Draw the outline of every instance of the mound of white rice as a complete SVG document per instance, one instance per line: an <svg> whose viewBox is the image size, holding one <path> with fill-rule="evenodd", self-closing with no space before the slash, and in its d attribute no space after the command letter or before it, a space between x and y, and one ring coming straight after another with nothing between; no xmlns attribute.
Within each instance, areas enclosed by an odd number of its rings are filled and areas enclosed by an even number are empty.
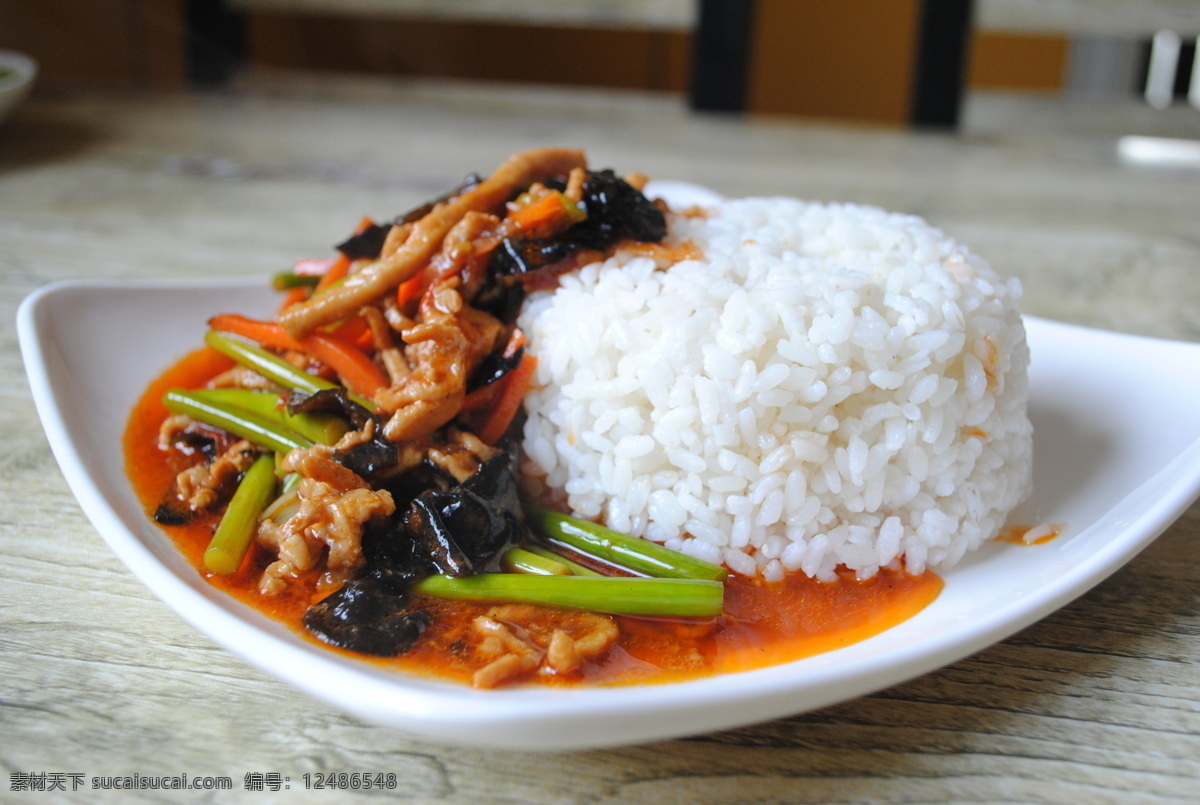
<svg viewBox="0 0 1200 805"><path fill-rule="evenodd" d="M1028 351L1016 304L1021 286L999 278L981 258L918 218L855 205L826 205L786 199L745 199L707 208L704 216L672 216L670 241L692 241L704 255L659 271L650 258L622 254L563 277L559 289L530 297L520 323L539 362L524 432L525 471L543 477L577 514L770 582L796 570L827 580L841 564L868 578L882 567L947 568L998 531L1010 509L1026 496L1030 482L1032 429L1026 413Z"/></svg>

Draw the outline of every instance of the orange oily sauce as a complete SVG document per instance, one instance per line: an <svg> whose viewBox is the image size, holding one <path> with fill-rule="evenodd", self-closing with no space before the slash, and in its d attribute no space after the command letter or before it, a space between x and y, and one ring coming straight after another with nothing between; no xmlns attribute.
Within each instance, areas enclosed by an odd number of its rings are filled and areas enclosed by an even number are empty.
<svg viewBox="0 0 1200 805"><path fill-rule="evenodd" d="M1029 525L1025 524L1007 525L1001 529L994 539L997 541L1024 546L1043 544L1059 537L1066 527L1064 523Z"/></svg>
<svg viewBox="0 0 1200 805"><path fill-rule="evenodd" d="M557 675L545 669L523 680L552 685L595 684L613 685L659 683L766 667L844 647L880 633L912 617L936 598L944 583L931 571L918 576L886 569L868 580L857 580L852 572L841 574L836 582L820 582L798 573L775 585L732 576L726 583L724 615L712 620L662 619L617 617L621 637L604 655L569 674ZM157 448L158 432L167 412L160 399L168 387L198 388L232 364L213 350L201 349L187 356L151 384L133 410L124 437L127 474L149 515L172 487L175 475L195 459ZM279 596L260 596L257 587L262 572L275 556L253 545L238 572L228 576L213 575L203 565L203 555L220 515L211 514L181 526L160 526L208 583L318 643L302 626L303 613L324 594L315 592L316 571ZM491 604L426 600L417 602L433 615L433 623L409 652L394 658L366 657L328 646L329 650L405 672L471 684L472 674L490 661L473 650L478 638L471 622L493 609ZM546 612L547 622L587 616Z"/></svg>

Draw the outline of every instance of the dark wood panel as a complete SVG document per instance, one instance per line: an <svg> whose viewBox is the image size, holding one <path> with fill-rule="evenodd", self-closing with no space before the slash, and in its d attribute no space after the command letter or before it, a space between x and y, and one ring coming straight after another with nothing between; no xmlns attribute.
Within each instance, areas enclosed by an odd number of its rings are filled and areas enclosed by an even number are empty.
<svg viewBox="0 0 1200 805"><path fill-rule="evenodd" d="M685 91L689 72L690 35L683 32L552 27L435 21L314 16L258 12L249 15L248 55L252 63L273 66L574 85L605 86L619 88Z"/></svg>

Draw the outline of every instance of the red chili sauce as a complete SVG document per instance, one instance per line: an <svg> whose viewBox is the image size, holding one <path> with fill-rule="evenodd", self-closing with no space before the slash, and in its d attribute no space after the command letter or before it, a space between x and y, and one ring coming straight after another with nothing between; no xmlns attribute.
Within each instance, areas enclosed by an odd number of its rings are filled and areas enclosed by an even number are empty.
<svg viewBox="0 0 1200 805"><path fill-rule="evenodd" d="M724 615L716 619L699 621L617 617L621 638L605 654L570 675L539 674L523 679L549 685L658 683L769 666L836 649L876 635L912 617L936 598L944 583L931 571L918 576L886 570L863 582L847 571L835 582L820 582L796 573L778 585L732 576L726 583ZM132 412L124 438L127 472L149 515L172 487L175 475L196 459L157 447L159 429L168 412L159 400L170 387L198 388L233 364L213 350L201 349L187 356L150 385ZM237 574L218 576L204 569L203 555L220 515L213 513L181 526L161 526L201 575L217 588L318 643L301 625L304 612L324 595L315 591L316 573L277 596L260 596L257 582L274 555L253 545ZM368 657L321 645L390 669L468 683L482 664L463 644L471 637L470 623L492 605L431 600L425 601L435 620L409 652L394 658Z"/></svg>

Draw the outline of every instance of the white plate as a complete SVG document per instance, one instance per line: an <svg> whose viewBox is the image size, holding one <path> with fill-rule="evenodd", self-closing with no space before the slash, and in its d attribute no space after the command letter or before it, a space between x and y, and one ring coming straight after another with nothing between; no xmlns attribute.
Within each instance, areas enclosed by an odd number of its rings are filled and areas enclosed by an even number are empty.
<svg viewBox="0 0 1200 805"><path fill-rule="evenodd" d="M54 454L84 511L113 550L154 593L204 633L270 674L363 718L447 742L519 749L571 749L646 741L742 725L809 710L884 688L965 657L1058 609L1118 569L1175 520L1200 491L1200 346L1125 336L1027 319L1032 355L1031 412L1035 427L1035 498L1012 521L1066 523L1065 535L1037 547L991 543L945 575L946 589L934 603L906 623L858 644L826 654L762 670L657 686L580 689L519 688L485 692L389 672L323 650L210 587L145 515L124 473L120 438L132 405L153 377L201 342L207 316L224 310L266 315L277 297L258 280L211 283L63 283L44 288L24 300L18 315L19 336L33 394Z"/></svg>

